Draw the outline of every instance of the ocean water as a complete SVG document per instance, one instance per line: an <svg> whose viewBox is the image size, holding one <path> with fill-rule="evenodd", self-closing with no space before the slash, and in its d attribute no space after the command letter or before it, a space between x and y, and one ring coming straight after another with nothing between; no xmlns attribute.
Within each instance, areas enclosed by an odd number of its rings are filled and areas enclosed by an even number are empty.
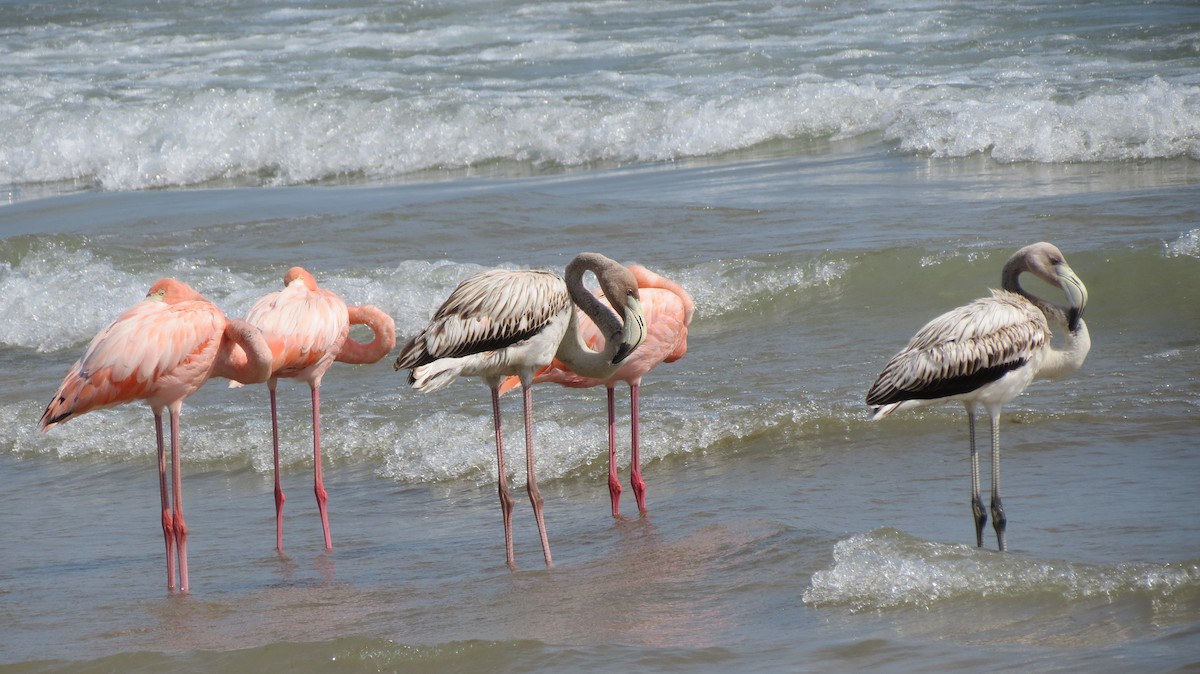
<svg viewBox="0 0 1200 674"><path fill-rule="evenodd" d="M1200 672L1200 415L1200 10L1193 3L761 2L96 2L0 3L0 465L0 673L163 670L248 672L567 671ZM518 572L505 567L487 388L469 379L431 396L413 392L389 364L333 367L322 389L325 466L334 549L325 553L312 493L308 390L281 381L287 554L276 554L267 391L210 384L185 402L182 431L192 593L165 590L151 414L142 404L94 412L42 434L36 424L46 401L93 335L164 275L184 279L236 317L299 263L352 304L375 304L395 317L401 339L416 332L459 280L486 267L559 269L583 249L645 265L685 285L697 302L687 356L646 376L641 430L650 514L639 518L628 486L621 521L609 516L603 391L535 389L537 464L556 567L545 570L527 500L519 497L514 519ZM987 293L1013 250L1040 239L1056 242L1089 289L1090 357L1065 381L1037 383L1006 408L1000 431L1009 552L973 546L965 416L959 406L932 408L871 423L862 397L884 363L928 318ZM519 397L502 400L513 483L524 482ZM621 443L627 448L627 394L619 388Z"/></svg>

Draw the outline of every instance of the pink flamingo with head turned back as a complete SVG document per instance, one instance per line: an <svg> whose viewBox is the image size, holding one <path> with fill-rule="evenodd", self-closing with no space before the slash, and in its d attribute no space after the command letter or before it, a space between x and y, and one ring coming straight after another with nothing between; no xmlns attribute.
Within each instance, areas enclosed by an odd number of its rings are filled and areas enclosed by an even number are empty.
<svg viewBox="0 0 1200 674"><path fill-rule="evenodd" d="M264 296L251 307L245 320L262 330L272 355L272 371L267 382L271 412L276 513L277 549L282 553L283 509L285 498L279 475L279 438L277 416L276 384L279 378L293 378L307 383L311 391L314 465L314 488L327 551L333 547L327 512L328 495L323 483L320 425L320 387L324 374L335 361L357 364L374 363L386 356L395 346L396 336L394 319L374 306L349 306L335 293L319 287L313 275L301 267L292 267L284 276L284 289ZM360 343L349 337L350 325L366 325L375 337L368 343Z"/></svg>
<svg viewBox="0 0 1200 674"><path fill-rule="evenodd" d="M187 530L183 509L180 451L180 414L183 401L212 377L230 378L243 383L265 383L270 375L271 353L259 329L239 319L227 319L215 305L180 280L166 278L154 283L145 299L129 309L94 337L81 359L73 365L39 420L43 431L84 413L142 399L153 411L156 432L163 531L166 549L168 589L176 588L176 560L179 590L188 593ZM162 420L163 408L170 410L171 479L169 498Z"/></svg>
<svg viewBox="0 0 1200 674"><path fill-rule="evenodd" d="M661 363L676 361L686 353L688 331L694 312L694 303L690 295L678 284L639 265L629 265L629 269L636 279L641 296L647 334L642 346L627 358L613 375L607 378L581 377L558 359L534 376L533 383L548 382L576 388L605 387L607 392L609 475L608 480L613 518L620 518L619 501L622 488L617 474L614 390L618 382L626 382L630 388L631 404L631 483L640 513L644 515L647 511L645 496L646 488L641 471L639 424L639 396L642 377ZM584 315L580 315L580 335L593 348L603 344L604 339L599 329ZM509 377L501 386L502 393L520 384L516 377Z"/></svg>

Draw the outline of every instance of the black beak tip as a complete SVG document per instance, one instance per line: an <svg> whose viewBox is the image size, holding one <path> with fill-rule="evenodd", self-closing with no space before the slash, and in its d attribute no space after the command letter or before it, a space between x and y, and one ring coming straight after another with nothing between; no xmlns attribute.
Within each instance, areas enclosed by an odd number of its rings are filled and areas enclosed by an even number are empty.
<svg viewBox="0 0 1200 674"><path fill-rule="evenodd" d="M622 343L611 362L615 365L621 363L633 350L626 344Z"/></svg>

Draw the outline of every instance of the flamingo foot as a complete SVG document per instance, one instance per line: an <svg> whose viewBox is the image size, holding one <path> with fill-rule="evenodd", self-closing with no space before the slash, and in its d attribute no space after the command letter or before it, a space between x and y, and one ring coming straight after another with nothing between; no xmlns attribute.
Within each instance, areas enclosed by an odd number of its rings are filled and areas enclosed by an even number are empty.
<svg viewBox="0 0 1200 674"><path fill-rule="evenodd" d="M187 543L188 531L187 526L181 514L176 515L174 525L174 531L175 543L177 548L179 581L179 590L183 593L188 593L189 589L187 555Z"/></svg>
<svg viewBox="0 0 1200 674"><path fill-rule="evenodd" d="M175 590L176 581L175 539L173 531L173 519L169 509L164 509L162 513L162 527L164 536L166 556L167 580L167 586L168 590Z"/></svg>
<svg viewBox="0 0 1200 674"><path fill-rule="evenodd" d="M277 483L274 494L276 509L277 548L278 553L283 553L283 547L282 543L283 535L283 507L286 501L286 497L281 487Z"/></svg>
<svg viewBox="0 0 1200 674"><path fill-rule="evenodd" d="M999 551L1003 552L1006 548L1006 539L1005 535L1006 525L1006 517L1000 497L997 495L992 499L991 508L993 524L997 537Z"/></svg>
<svg viewBox="0 0 1200 674"><path fill-rule="evenodd" d="M977 547L983 547L983 532L987 519L987 514L979 497L975 496L972 500L972 509L975 523L975 527L977 538Z"/></svg>
<svg viewBox="0 0 1200 674"><path fill-rule="evenodd" d="M327 510L328 495L322 484L318 483L314 489L323 530L326 551L333 550L331 534Z"/></svg>
<svg viewBox="0 0 1200 674"><path fill-rule="evenodd" d="M615 475L610 475L608 484L610 495L612 514L613 518L620 519L621 515L619 511L619 502L622 491L622 487Z"/></svg>
<svg viewBox="0 0 1200 674"><path fill-rule="evenodd" d="M634 473L631 479L631 483L635 496L640 514L644 516L647 512L646 499L646 485L644 481L638 473Z"/></svg>

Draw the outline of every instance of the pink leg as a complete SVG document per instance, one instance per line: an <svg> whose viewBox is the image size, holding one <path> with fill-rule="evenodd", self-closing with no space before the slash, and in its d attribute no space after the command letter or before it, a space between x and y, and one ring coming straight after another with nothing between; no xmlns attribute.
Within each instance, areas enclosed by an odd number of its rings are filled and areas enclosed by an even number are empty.
<svg viewBox="0 0 1200 674"><path fill-rule="evenodd" d="M187 543L188 529L184 518L182 492L180 431L179 433L181 401L170 405L172 468L174 506L173 519L173 528L177 549L179 576L179 590L185 593L189 591L187 556Z"/></svg>
<svg viewBox="0 0 1200 674"><path fill-rule="evenodd" d="M641 476L639 428L639 396L640 384L630 383L631 401L631 482L640 513L644 516L647 511L645 500L646 485Z"/></svg>
<svg viewBox="0 0 1200 674"><path fill-rule="evenodd" d="M281 485L280 468L279 436L278 431L277 412L276 381L273 377L268 383L271 414L273 450L274 476L275 483L274 490L276 513L277 543L277 551L282 552L283 519L282 514L283 508L286 498Z"/></svg>
<svg viewBox="0 0 1200 674"><path fill-rule="evenodd" d="M327 502L328 498L326 490L323 484L322 463L320 445L320 408L319 385L312 387L313 430L314 448L314 490L323 529L326 550L332 550L332 543L327 511Z"/></svg>
<svg viewBox="0 0 1200 674"><path fill-rule="evenodd" d="M175 586L175 549L173 529L173 525L167 479L167 469L161 410L155 409L154 414L157 443L160 495L162 511L161 518L166 551L166 559L168 582L168 590L173 590Z"/></svg>
<svg viewBox="0 0 1200 674"><path fill-rule="evenodd" d="M533 444L532 386L523 384L527 470L527 488L537 524L546 566L551 568L553 564L543 514L543 498L540 494L536 483Z"/></svg>
<svg viewBox="0 0 1200 674"><path fill-rule="evenodd" d="M516 570L512 532L512 513L514 506L514 502L509 491L504 456L498 388L494 386L491 389L495 437L497 451L498 483L499 498L501 503L506 551L506 562L510 570Z"/></svg>
<svg viewBox="0 0 1200 674"><path fill-rule="evenodd" d="M619 502L622 489L617 472L615 421L614 388L610 385L607 389L608 427L608 439L609 467L608 482L613 518L620 518Z"/></svg>

